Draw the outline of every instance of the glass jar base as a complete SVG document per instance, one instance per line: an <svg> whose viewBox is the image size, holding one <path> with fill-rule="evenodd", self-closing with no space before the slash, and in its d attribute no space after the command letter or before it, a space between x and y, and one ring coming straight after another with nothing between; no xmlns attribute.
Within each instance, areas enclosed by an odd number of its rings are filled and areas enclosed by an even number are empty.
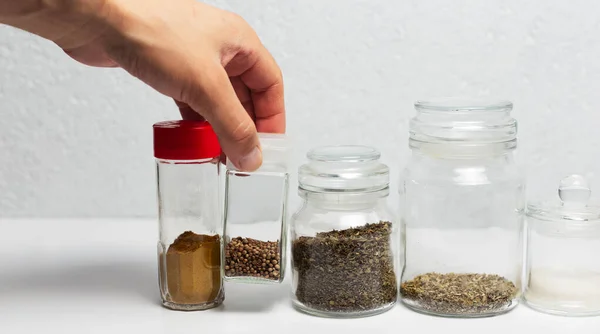
<svg viewBox="0 0 600 334"><path fill-rule="evenodd" d="M542 303L537 303L531 300L524 297L524 304L530 308L536 311L552 315L570 317L587 317L596 316L600 315L600 309L594 309L590 310L576 305L565 303L550 303L546 304Z"/></svg>
<svg viewBox="0 0 600 334"><path fill-rule="evenodd" d="M295 309L303 313L314 316L326 318L359 318L368 317L384 313L389 310L393 308L396 303L397 302L393 302L379 307L374 309L357 311L332 311L320 310L309 307L296 300L293 300L293 305Z"/></svg>
<svg viewBox="0 0 600 334"><path fill-rule="evenodd" d="M162 303L163 306L169 309L179 311L199 311L206 310L218 307L222 304L224 300L224 298L222 295L220 298L208 303L194 304L181 304L163 300Z"/></svg>
<svg viewBox="0 0 600 334"><path fill-rule="evenodd" d="M518 300L513 300L503 306L494 308L495 309L478 312L451 312L436 310L421 304L417 301L412 300L408 299L402 299L402 303L408 308L419 313L433 316L453 318L478 318L491 317L504 314L509 312L515 308L519 304Z"/></svg>
<svg viewBox="0 0 600 334"><path fill-rule="evenodd" d="M246 276L225 276L224 278L226 282L232 282L249 284L266 285L280 284L284 280L280 279L269 279L256 277Z"/></svg>

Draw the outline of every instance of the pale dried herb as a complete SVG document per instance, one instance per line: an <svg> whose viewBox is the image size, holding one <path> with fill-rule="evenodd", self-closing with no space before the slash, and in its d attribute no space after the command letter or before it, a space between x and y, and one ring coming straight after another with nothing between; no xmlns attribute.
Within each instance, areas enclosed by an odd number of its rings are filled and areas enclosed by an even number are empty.
<svg viewBox="0 0 600 334"><path fill-rule="evenodd" d="M301 237L294 241L292 247L292 260L297 276L297 287L295 293L298 301L311 308L318 310L340 312L357 312L371 310L386 306L397 301L397 285L390 237L392 230L392 223L383 221L381 222L344 230L318 233L315 237Z"/></svg>
<svg viewBox="0 0 600 334"><path fill-rule="evenodd" d="M512 302L518 292L514 283L507 279L498 275L487 274L425 273L401 284L400 293L405 301L421 309L435 313L461 315L489 313L507 308Z"/></svg>

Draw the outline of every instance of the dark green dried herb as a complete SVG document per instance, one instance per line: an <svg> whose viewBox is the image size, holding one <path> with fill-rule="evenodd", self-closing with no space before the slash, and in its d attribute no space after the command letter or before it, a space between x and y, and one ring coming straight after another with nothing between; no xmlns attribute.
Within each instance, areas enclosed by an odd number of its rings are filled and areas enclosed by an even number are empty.
<svg viewBox="0 0 600 334"><path fill-rule="evenodd" d="M505 309L511 304L517 293L517 289L514 283L501 276L489 274L460 274L450 273L446 274L432 273L427 273L414 278L401 284L401 295L409 304L434 313L462 315L488 313Z"/></svg>
<svg viewBox="0 0 600 334"><path fill-rule="evenodd" d="M392 223L382 222L344 230L318 233L315 237L301 237L294 241L292 247L292 259L294 268L297 273L297 288L295 293L298 301L311 308L324 311L355 312L372 310L394 303L397 298L397 283L394 268L394 261L390 237L392 230Z"/></svg>

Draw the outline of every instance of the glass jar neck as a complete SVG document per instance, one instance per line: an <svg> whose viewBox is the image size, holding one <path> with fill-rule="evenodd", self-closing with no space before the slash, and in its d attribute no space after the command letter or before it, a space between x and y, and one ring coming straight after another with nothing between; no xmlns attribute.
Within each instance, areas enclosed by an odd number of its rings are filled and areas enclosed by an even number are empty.
<svg viewBox="0 0 600 334"><path fill-rule="evenodd" d="M409 140L409 145L414 155L419 155L442 159L498 159L502 160L512 156L512 152L516 149L517 144L516 139L510 141L498 143L467 143L469 142L455 143L451 142L445 143L436 142L438 143L425 142L414 140Z"/></svg>
<svg viewBox="0 0 600 334"><path fill-rule="evenodd" d="M365 209L375 207L386 200L389 194L389 187L375 191L363 192L318 192L310 191L300 188L298 191L300 196L305 199L306 204L312 206L332 211L352 211Z"/></svg>

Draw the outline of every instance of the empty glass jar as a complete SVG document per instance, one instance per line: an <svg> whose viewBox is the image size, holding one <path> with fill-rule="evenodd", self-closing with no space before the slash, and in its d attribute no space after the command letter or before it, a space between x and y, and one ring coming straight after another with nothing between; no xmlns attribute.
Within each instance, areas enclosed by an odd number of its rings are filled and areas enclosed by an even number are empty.
<svg viewBox="0 0 600 334"><path fill-rule="evenodd" d="M284 280L285 266L287 206L289 185L289 174L288 170L289 150L287 138L284 134L259 133L263 157L263 162L260 168L253 172L239 172L228 160L226 176L225 197L225 228L224 232L226 244L224 254L224 273L226 281L238 281L250 283L280 283Z"/></svg>
<svg viewBox="0 0 600 334"><path fill-rule="evenodd" d="M517 145L516 135L517 129L516 121L511 117L512 102L487 103L454 99L440 99L435 101L421 101L414 104L418 114L410 122L410 145L412 156L401 176L400 190L402 222L402 236L405 256L400 291L403 304L414 310L435 315L461 317L480 317L504 313L515 307L519 301L522 270L523 223L525 199L524 194L524 180L514 161L513 152Z"/></svg>
<svg viewBox="0 0 600 334"><path fill-rule="evenodd" d="M307 154L309 162L299 167L299 194L304 200L302 207L294 214L291 225L293 282L293 305L299 310L310 314L327 317L359 317L381 313L391 308L397 300L397 284L395 255L399 239L396 234L393 215L388 208L387 199L389 192L389 168L379 161L380 153L373 148L360 146L328 146L314 149Z"/></svg>
<svg viewBox="0 0 600 334"><path fill-rule="evenodd" d="M158 254L159 283L163 306L177 310L205 310L220 305L224 299L223 281L221 273L222 225L222 218L219 200L219 158L221 151L216 135L208 122L188 121L164 121L154 124L154 155L156 159L159 215L159 231Z"/></svg>
<svg viewBox="0 0 600 334"><path fill-rule="evenodd" d="M590 200L591 190L586 180L580 175L572 175L561 180L558 192L560 201L529 203L527 212L528 234L526 275L527 279L523 298L529 306L540 311L557 315L574 316L587 316L600 315L600 253L600 201Z"/></svg>

